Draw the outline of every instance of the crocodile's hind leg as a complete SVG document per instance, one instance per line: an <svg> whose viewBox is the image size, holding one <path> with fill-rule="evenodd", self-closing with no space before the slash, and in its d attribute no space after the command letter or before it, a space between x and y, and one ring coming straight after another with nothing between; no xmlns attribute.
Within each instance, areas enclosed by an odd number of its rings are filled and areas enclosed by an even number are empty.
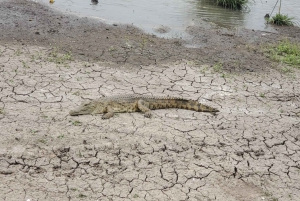
<svg viewBox="0 0 300 201"><path fill-rule="evenodd" d="M150 118L152 116L151 111L145 104L145 101L141 99L139 100L138 101L138 106L139 110L143 112L145 117Z"/></svg>
<svg viewBox="0 0 300 201"><path fill-rule="evenodd" d="M108 119L114 116L114 110L109 106L108 105L106 109L107 113L102 116L102 119Z"/></svg>

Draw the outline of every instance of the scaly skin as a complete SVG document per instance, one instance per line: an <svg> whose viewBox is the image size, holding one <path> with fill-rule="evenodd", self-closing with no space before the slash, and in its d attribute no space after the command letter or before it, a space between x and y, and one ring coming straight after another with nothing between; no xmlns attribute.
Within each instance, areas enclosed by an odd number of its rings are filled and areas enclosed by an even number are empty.
<svg viewBox="0 0 300 201"><path fill-rule="evenodd" d="M151 118L151 110L159 109L174 108L184 109L191 110L199 112L209 112L214 114L220 110L204 105L193 100L189 100L175 97L168 97L170 96L163 97L155 96L137 95L133 94L131 95L121 95L115 96L105 97L85 103L84 103L76 109L70 111L70 115L72 116L90 114L100 114L105 113L102 117L102 119L107 119L113 117L114 113L131 112L141 112L145 113L145 117Z"/></svg>

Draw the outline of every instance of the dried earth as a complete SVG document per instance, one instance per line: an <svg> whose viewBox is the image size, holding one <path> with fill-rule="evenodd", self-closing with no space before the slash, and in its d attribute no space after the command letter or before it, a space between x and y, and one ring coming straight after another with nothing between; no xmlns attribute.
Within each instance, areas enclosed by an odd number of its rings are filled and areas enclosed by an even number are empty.
<svg viewBox="0 0 300 201"><path fill-rule="evenodd" d="M200 48L187 48L181 40L167 40L143 33L136 28L124 25L110 26L95 20L60 13L30 1L0 1L0 181L0 200L180 200L277 201L300 200L300 93L299 70L272 62L262 52L262 46L287 37L291 40L299 41L299 28L279 29L277 34L245 30L238 32L213 28L187 27L187 32L194 36L193 43L200 44ZM144 118L141 113L119 114L108 120L102 120L100 116L89 115L72 117L67 113L83 101L104 96L130 93L179 96L196 100L219 109L220 113L215 116L209 114L177 109L155 110L151 119Z"/></svg>

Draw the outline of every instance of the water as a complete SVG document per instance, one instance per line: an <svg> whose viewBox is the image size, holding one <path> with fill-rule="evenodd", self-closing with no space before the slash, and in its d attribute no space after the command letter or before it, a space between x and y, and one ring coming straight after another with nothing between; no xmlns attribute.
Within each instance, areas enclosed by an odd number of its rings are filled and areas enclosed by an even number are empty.
<svg viewBox="0 0 300 201"><path fill-rule="evenodd" d="M274 31L273 27L265 23L264 15L272 12L277 0L249 0L247 9L240 11L234 11L229 9L225 9L215 5L211 0L97 0L100 2L96 5L92 4L90 0L56 0L52 6L61 10L80 14L81 15L99 18L108 23L115 23L132 24L150 33L165 37L188 37L184 30L189 26L210 24L217 26L228 28L237 28L244 27L249 29L260 30ZM289 14L289 17L295 17L294 21L299 27L300 21L300 0L282 0L281 14ZM160 33L156 30L162 26L171 28L165 33ZM273 13L274 16L278 11L279 2ZM38 0L38 1L49 4L49 0Z"/></svg>

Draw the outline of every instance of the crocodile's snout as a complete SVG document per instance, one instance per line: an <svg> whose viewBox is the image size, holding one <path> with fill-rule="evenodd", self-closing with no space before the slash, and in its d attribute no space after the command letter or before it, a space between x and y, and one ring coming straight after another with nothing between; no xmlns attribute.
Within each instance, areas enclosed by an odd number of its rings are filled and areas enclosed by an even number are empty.
<svg viewBox="0 0 300 201"><path fill-rule="evenodd" d="M78 114L79 113L75 111L77 110L72 110L68 113L72 116L77 116Z"/></svg>
<svg viewBox="0 0 300 201"><path fill-rule="evenodd" d="M79 106L79 107L74 109L69 112L70 115L73 116L81 115L90 114L94 111L95 107L95 104L89 103L85 103Z"/></svg>

